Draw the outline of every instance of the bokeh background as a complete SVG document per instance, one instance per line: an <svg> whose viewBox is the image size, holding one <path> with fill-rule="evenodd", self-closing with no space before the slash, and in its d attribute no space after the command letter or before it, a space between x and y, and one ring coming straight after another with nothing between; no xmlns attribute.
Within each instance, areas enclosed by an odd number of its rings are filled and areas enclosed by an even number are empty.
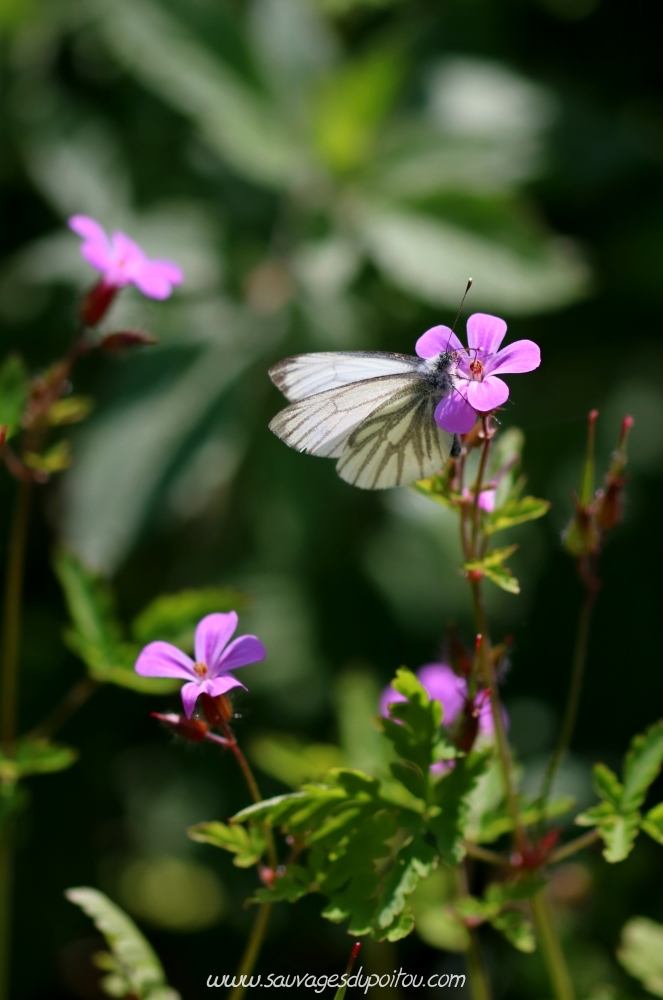
<svg viewBox="0 0 663 1000"><path fill-rule="evenodd" d="M580 587L559 542L580 470L587 411L599 407L599 458L605 464L625 411L635 415L626 521L603 556L603 579L578 730L558 787L590 801L589 765L617 761L632 734L663 713L663 675L659 650L663 413L660 322L663 239L663 100L659 43L646 4L598 0L0 0L2 114L0 148L0 331L3 352L19 351L36 372L68 346L78 297L93 278L64 222L77 211L129 232L152 254L180 261L187 281L167 305L123 293L106 324L152 329L160 345L121 359L88 359L80 366L75 389L96 396L96 411L74 438L75 466L41 493L30 545L21 688L22 723L33 725L85 670L61 641L67 613L49 561L56 541L111 578L125 622L161 592L214 584L237 586L249 596L241 630L258 632L270 651L267 663L250 671L250 694L238 700L240 737L260 755L266 734L289 733L304 741L353 742L352 707L373 697L401 663L414 668L439 656L449 621L470 642L472 628L451 516L406 489L370 496L336 478L333 463L296 455L271 436L266 424L283 402L265 374L271 362L299 350L383 349L407 352L426 328L453 319L468 276L475 278L468 307L505 316L512 336L539 341L545 362L533 375L514 378L503 422L526 433L525 464L531 491L554 501L549 517L514 533L523 595L491 594L494 637L514 636L512 668L503 687L515 742L532 788L555 733L564 699ZM173 742L148 715L178 703L106 686L62 730L82 758L72 770L35 780L19 839L13 996L33 1000L99 997L88 959L100 944L89 924L62 896L65 887L87 883L106 890L140 920L185 1000L204 996L206 975L232 971L252 917L241 905L254 880L212 849L186 840L186 825L232 814L246 799L233 762L205 748ZM663 918L663 857L658 846L639 842L629 861L610 871L594 854L565 869L553 889L581 996L599 1000L642 995L613 960L620 927L634 912ZM315 897L275 914L262 963L263 971L339 971L350 939L319 917ZM366 946L363 968L461 971L461 957L432 946L433 932L395 945ZM545 996L537 957L518 957L488 932L484 942L499 997ZM0 487L3 554L14 485L4 474ZM273 775L259 774L265 793L285 789Z"/></svg>

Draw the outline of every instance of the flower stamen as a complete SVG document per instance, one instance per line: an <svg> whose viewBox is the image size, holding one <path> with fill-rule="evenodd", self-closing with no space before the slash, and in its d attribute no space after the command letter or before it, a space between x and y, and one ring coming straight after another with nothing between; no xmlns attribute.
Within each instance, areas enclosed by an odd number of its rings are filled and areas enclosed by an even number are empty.
<svg viewBox="0 0 663 1000"><path fill-rule="evenodd" d="M470 361L469 368L472 375L474 379L482 380L482 375L484 368L483 363L477 359Z"/></svg>
<svg viewBox="0 0 663 1000"><path fill-rule="evenodd" d="M193 666L193 670L201 679L207 676L208 672L208 668L206 664L202 662L196 662Z"/></svg>

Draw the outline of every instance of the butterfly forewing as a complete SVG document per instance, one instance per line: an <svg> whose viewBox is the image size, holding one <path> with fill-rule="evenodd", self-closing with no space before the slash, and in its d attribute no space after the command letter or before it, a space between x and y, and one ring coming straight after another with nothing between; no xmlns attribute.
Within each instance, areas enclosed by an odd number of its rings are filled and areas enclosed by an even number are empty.
<svg viewBox="0 0 663 1000"><path fill-rule="evenodd" d="M381 489L406 485L439 472L447 461L453 445L453 436L441 430L434 420L434 410L439 398L425 383L417 378L405 384L361 422L348 438L336 467L339 475L350 484L366 489Z"/></svg>
<svg viewBox="0 0 663 1000"><path fill-rule="evenodd" d="M421 359L406 355L382 352L357 351L353 352L325 352L299 355L282 360L270 369L269 374L274 383L290 401L296 401L323 392L361 381L387 376L421 371L422 365Z"/></svg>
<svg viewBox="0 0 663 1000"><path fill-rule="evenodd" d="M369 379L321 392L294 402L276 415L268 426L285 443L296 450L324 457L338 458L342 454L350 436L371 413L407 391L410 396L421 382L417 374L403 374Z"/></svg>

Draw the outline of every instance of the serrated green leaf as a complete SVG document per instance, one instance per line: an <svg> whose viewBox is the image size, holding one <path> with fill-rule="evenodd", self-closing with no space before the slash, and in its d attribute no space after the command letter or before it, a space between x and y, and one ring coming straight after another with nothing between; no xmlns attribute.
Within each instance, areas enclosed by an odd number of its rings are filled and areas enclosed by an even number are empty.
<svg viewBox="0 0 663 1000"><path fill-rule="evenodd" d="M604 764L598 763L593 767L593 782L598 795L605 801L617 809L621 807L623 791L622 786L614 772Z"/></svg>
<svg viewBox="0 0 663 1000"><path fill-rule="evenodd" d="M467 572L480 572L503 590L515 594L520 592L519 584L509 568L503 565L504 561L518 548L517 544L492 550L482 559L470 561L464 564L463 569Z"/></svg>
<svg viewBox="0 0 663 1000"><path fill-rule="evenodd" d="M407 897L414 891L420 880L427 877L436 865L437 857L435 849L425 841L419 832L406 847L400 852L392 869L387 878L380 897L375 921L378 928L382 930L391 926L396 918L404 909Z"/></svg>
<svg viewBox="0 0 663 1000"><path fill-rule="evenodd" d="M470 796L482 774L487 770L492 753L492 748L481 751L475 751L468 756L457 760L452 771L436 783L434 790L434 799L441 812L429 819L429 826L435 837L442 860L450 864L456 864L461 861L465 853L462 843L470 809Z"/></svg>
<svg viewBox="0 0 663 1000"><path fill-rule="evenodd" d="M507 500L505 504L488 515L484 523L484 532L489 535L525 522L543 517L548 511L551 505L549 501L530 496L522 498L514 498Z"/></svg>
<svg viewBox="0 0 663 1000"><path fill-rule="evenodd" d="M261 903L283 901L293 903L316 888L313 881L313 874L299 865L288 865L284 874L275 879L272 888L262 888L257 890L254 896L255 901Z"/></svg>
<svg viewBox="0 0 663 1000"><path fill-rule="evenodd" d="M52 773L66 769L76 762L79 753L74 749L63 745L52 743L46 739L37 739L25 738L18 742L13 755L6 755L4 751L0 751L0 779L9 782L13 782L30 775L42 773Z"/></svg>
<svg viewBox="0 0 663 1000"><path fill-rule="evenodd" d="M401 782L410 793L418 799L425 803L427 797L428 783L426 778L419 767L411 761L400 760L390 763L390 769L392 774L396 780Z"/></svg>
<svg viewBox="0 0 663 1000"><path fill-rule="evenodd" d="M633 917L622 929L621 941L617 953L617 958L629 974L638 979L646 990L654 996L663 997L663 925L643 917Z"/></svg>
<svg viewBox="0 0 663 1000"><path fill-rule="evenodd" d="M187 832L189 837L194 841L208 844L229 851L235 855L233 862L235 866L242 868L250 867L259 861L265 847L265 840L263 832L259 826L253 825L246 827L236 824L230 825L214 821L197 824L189 828Z"/></svg>
<svg viewBox="0 0 663 1000"><path fill-rule="evenodd" d="M520 587L519 582L513 575L510 569L506 567L500 567L495 569L489 568L484 570L485 576L503 590L509 593L516 594L520 594Z"/></svg>
<svg viewBox="0 0 663 1000"><path fill-rule="evenodd" d="M289 735L278 734L260 736L250 742L248 748L249 756L262 771L294 788L298 788L306 781L323 779L330 769L341 767L346 763L342 749L332 744L307 744Z"/></svg>
<svg viewBox="0 0 663 1000"><path fill-rule="evenodd" d="M156 954L131 919L102 893L90 887L70 888L65 893L66 898L79 907L94 921L96 927L104 936L112 954L106 957L104 968L113 970L113 975L102 981L106 993L113 996L133 995L139 1000L180 1000L179 994L168 986L164 971ZM124 987L124 992L110 992L117 986Z"/></svg>
<svg viewBox="0 0 663 1000"><path fill-rule="evenodd" d="M452 478L455 473L455 462L449 461L443 473L413 483L413 489L435 501L448 509L459 510L462 497L451 489Z"/></svg>
<svg viewBox="0 0 663 1000"><path fill-rule="evenodd" d="M663 719L650 726L643 734L635 736L625 758L623 774L623 789L621 807L625 813L640 808L646 796L648 789L659 773L663 762Z"/></svg>
<svg viewBox="0 0 663 1000"><path fill-rule="evenodd" d="M11 438L21 427L21 419L26 407L29 393L29 380L27 370L23 361L17 354L11 354L0 367L0 425L8 426L7 439Z"/></svg>
<svg viewBox="0 0 663 1000"><path fill-rule="evenodd" d="M641 823L641 829L645 832L657 842L663 844L663 803L660 803L651 809L645 816Z"/></svg>
<svg viewBox="0 0 663 1000"><path fill-rule="evenodd" d="M425 690L413 673L401 667L391 685L408 700L400 702L393 702L389 707L391 718L381 720L383 731L402 760L411 762L421 772L427 790L430 783L430 767L434 760L434 749L438 744L440 735L439 731L442 718L442 708L439 702L430 700Z"/></svg>
<svg viewBox="0 0 663 1000"><path fill-rule="evenodd" d="M500 836L511 831L513 826L506 802L502 801L497 808L486 811L480 818L478 826L471 836L472 840L477 843L491 843ZM521 824L526 827L538 823L543 819L550 820L558 817L570 811L575 804L575 799L570 795L549 801L546 805L543 816L539 807L535 803L529 803L524 798L521 802L521 811L520 816Z"/></svg>
<svg viewBox="0 0 663 1000"><path fill-rule="evenodd" d="M531 920L523 910L517 909L511 909L499 914L490 921L491 925L502 934L518 950L524 953L533 953L536 949L536 940Z"/></svg>
<svg viewBox="0 0 663 1000"><path fill-rule="evenodd" d="M137 642L144 644L157 640L167 641L187 651L193 651L193 640L195 628L201 618L215 612L244 611L249 604L246 594L231 588L208 587L197 589L187 589L174 594L161 595L151 602L137 617L132 624L132 635Z"/></svg>

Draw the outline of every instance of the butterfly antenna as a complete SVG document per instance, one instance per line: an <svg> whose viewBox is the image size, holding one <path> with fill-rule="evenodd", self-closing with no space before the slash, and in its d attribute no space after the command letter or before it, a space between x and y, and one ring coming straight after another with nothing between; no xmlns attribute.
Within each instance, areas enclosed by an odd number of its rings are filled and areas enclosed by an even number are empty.
<svg viewBox="0 0 663 1000"><path fill-rule="evenodd" d="M468 280L466 288L462 298L458 312L456 317L452 326L452 331L455 331L455 327L460 317L465 300L471 288L474 280L470 277Z"/></svg>

